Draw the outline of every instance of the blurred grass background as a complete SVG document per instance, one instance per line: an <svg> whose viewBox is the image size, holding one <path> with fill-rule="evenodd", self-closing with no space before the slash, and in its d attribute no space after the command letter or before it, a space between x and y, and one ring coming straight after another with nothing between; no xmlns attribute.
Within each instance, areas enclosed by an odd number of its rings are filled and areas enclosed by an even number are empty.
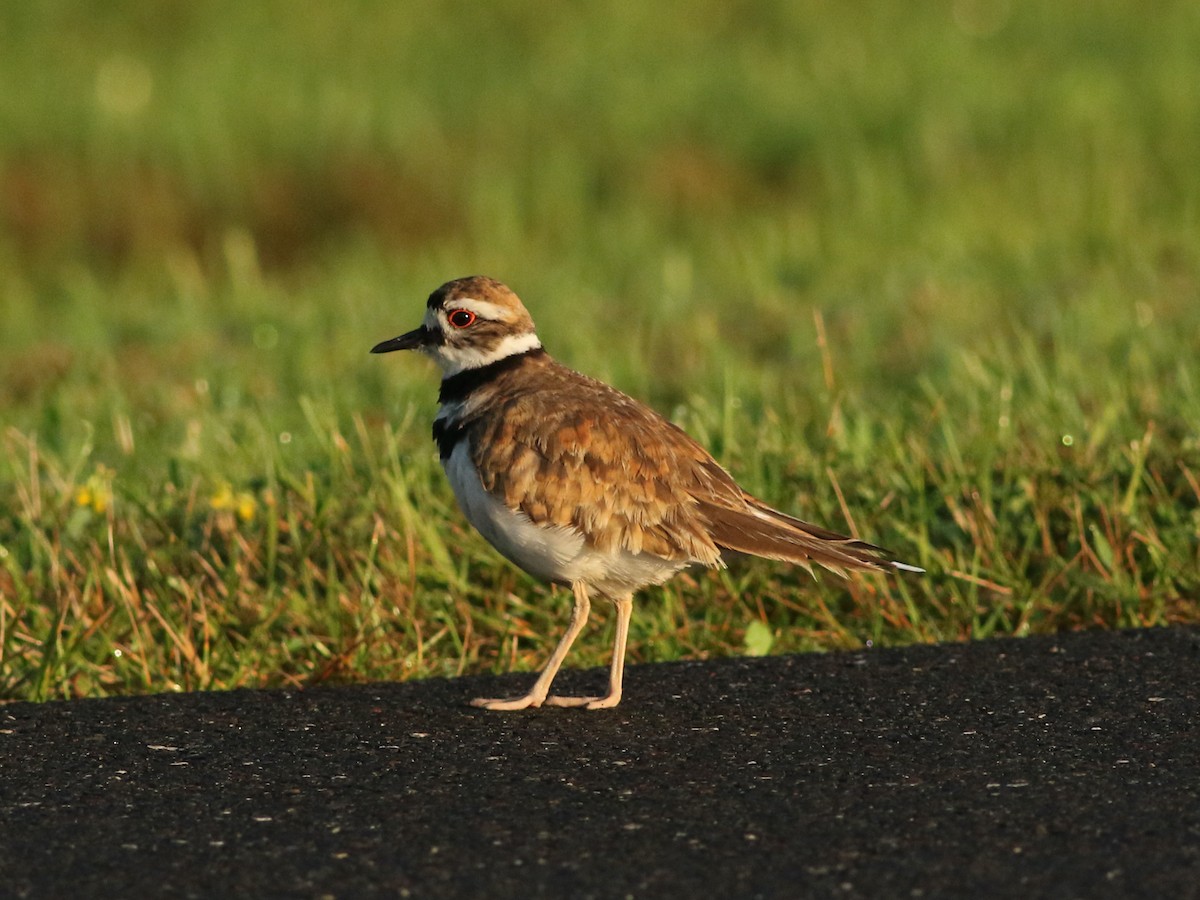
<svg viewBox="0 0 1200 900"><path fill-rule="evenodd" d="M640 598L630 642L634 660L788 651L1080 628L1200 622L1200 53L1200 8L1193 3L1022 3L957 0L924 4L742 2L539 4L42 2L0 7L0 699L39 698L537 668L562 628L567 602L505 564L459 517L428 438L437 374L421 359L369 358L368 347L417 323L427 292L451 277L486 272L520 292L554 355L655 405L704 441L749 489L799 516L858 533L929 569L928 578L812 581L783 566L748 561L721 575L694 573ZM608 640L590 630L571 662L602 664Z"/></svg>

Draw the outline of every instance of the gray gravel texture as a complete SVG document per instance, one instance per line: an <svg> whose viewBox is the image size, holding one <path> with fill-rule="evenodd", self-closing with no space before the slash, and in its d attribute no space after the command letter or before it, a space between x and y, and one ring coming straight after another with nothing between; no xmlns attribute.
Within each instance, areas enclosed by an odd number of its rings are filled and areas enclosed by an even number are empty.
<svg viewBox="0 0 1200 900"><path fill-rule="evenodd" d="M629 669L623 705L610 711L550 710L498 714L465 706L470 696L522 691L529 675L315 688L307 691L239 691L0 706L0 896L7 897L844 897L1200 897L1200 630L1180 629L1090 633L821 655L648 665ZM563 672L559 689L601 691L604 672Z"/></svg>

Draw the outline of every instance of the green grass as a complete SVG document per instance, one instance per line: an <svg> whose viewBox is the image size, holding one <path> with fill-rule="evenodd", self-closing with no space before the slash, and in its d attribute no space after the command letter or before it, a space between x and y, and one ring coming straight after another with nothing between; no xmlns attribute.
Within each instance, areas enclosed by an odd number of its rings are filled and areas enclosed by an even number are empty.
<svg viewBox="0 0 1200 900"><path fill-rule="evenodd" d="M127 3L113 6L47 1L0 10L0 699L27 699L537 668L562 629L568 601L508 566L460 518L428 437L438 376L424 360L367 355L368 348L418 322L426 294L445 279L482 271L510 282L529 304L546 345L564 361L652 403L704 442L746 487L787 511L883 543L929 576L811 581L801 570L749 560L721 573L692 572L639 598L629 647L636 661L790 651L1200 621L1200 55L1200 14L1193 3L1001 4L961 1L933 4L441 4ZM608 654L606 610L599 610L570 664L600 665Z"/></svg>

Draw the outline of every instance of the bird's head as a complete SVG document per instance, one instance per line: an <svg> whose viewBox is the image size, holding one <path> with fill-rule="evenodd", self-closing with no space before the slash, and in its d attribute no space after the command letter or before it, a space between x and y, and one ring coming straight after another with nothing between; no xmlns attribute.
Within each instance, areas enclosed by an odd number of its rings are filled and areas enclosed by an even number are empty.
<svg viewBox="0 0 1200 900"><path fill-rule="evenodd" d="M541 346L531 317L515 293L501 282L484 276L472 276L445 283L429 296L422 326L399 336L382 342L372 348L372 354L402 350L418 350L434 358L440 365L445 376L487 365L513 355L530 351Z"/></svg>

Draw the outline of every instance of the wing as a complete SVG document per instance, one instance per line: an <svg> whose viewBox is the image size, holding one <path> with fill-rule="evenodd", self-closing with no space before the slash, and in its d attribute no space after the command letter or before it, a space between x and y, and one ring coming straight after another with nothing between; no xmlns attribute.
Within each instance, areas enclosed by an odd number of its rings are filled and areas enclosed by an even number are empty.
<svg viewBox="0 0 1200 900"><path fill-rule="evenodd" d="M699 512L710 522L709 535L720 548L789 562L803 566L811 572L813 562L844 576L851 569L883 570L897 568L920 571L912 567L889 560L887 551L869 543L842 535L789 516L771 508L755 498L742 492L742 503L723 502L724 498L706 498L699 501Z"/></svg>
<svg viewBox="0 0 1200 900"><path fill-rule="evenodd" d="M548 360L538 373L514 373L511 385L500 386L491 402L479 405L490 412L470 425L472 456L486 489L535 520L577 529L591 546L603 551L626 550L712 566L721 565L721 551L732 551L787 561L810 569L813 562L842 574L848 569L886 569L896 567L882 549L780 513L745 492L702 446L659 414L617 390Z"/></svg>
<svg viewBox="0 0 1200 900"><path fill-rule="evenodd" d="M695 441L656 412L608 386L553 363L553 373L542 370L536 390L500 390L486 414L469 426L473 459L487 489L534 520L574 528L597 550L655 554L667 559L720 565L720 550L710 537L696 497L711 492L715 483L737 490L732 480Z"/></svg>

